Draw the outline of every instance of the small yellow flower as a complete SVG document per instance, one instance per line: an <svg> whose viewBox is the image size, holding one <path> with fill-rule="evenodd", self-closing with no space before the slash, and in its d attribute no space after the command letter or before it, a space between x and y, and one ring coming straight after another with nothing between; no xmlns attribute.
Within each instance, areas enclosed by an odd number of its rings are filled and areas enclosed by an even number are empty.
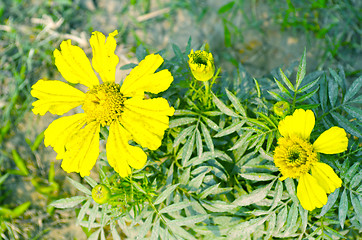
<svg viewBox="0 0 362 240"><path fill-rule="evenodd" d="M92 189L91 194L92 192L92 197L95 202L99 204L103 204L107 202L110 199L111 195L111 191L106 185L102 184L98 184Z"/></svg>
<svg viewBox="0 0 362 240"><path fill-rule="evenodd" d="M318 153L331 154L340 153L347 150L348 140L344 129L337 127L332 127L321 134L313 144L310 143L309 138L315 124L315 116L311 110L296 109L293 115L288 116L280 122L278 127L279 131L282 136L278 140L278 145L274 152L274 162L282 174L281 180L288 178L298 178L297 196L303 208L310 211L316 208L320 208L327 203L327 194L334 192L335 189L341 187L342 181L335 173L332 168L328 165L319 161L319 157Z"/></svg>
<svg viewBox="0 0 362 240"><path fill-rule="evenodd" d="M213 77L215 70L214 60L212 54L205 51L198 50L194 52L193 48L188 56L189 58L188 63L192 73L195 78L196 79L200 81L207 81L211 79Z"/></svg>
<svg viewBox="0 0 362 240"><path fill-rule="evenodd" d="M163 58L156 54L150 54L136 66L124 80L121 86L115 83L115 72L119 59L114 53L116 46L115 36L117 31L110 33L107 38L102 33L95 31L90 39L93 54L92 65L82 49L72 45L70 40L63 41L60 45L60 50L54 50L55 64L62 75L68 82L75 84L80 83L89 88L85 93L64 82L56 80L40 80L32 86L31 95L39 99L33 103L33 113L43 115L48 111L53 114L61 115L80 105L85 112L59 118L51 123L45 131L45 137L44 142L46 146L52 146L57 155L56 159L63 159L61 167L67 172L78 172L82 177L89 175L99 155L99 135L101 126L105 126L110 130L106 145L106 153L108 162L120 176L125 177L131 173L131 168L141 169L148 159L142 148L128 144L131 139L143 147L155 150L160 146L163 135L169 124L169 116L173 116L174 110L164 98L144 99L144 91L156 94L169 88L173 78L169 70L164 70L154 73L163 62ZM98 73L102 80L101 84L94 70Z"/></svg>
<svg viewBox="0 0 362 240"><path fill-rule="evenodd" d="M273 110L275 114L276 115L280 117L284 117L285 116L289 113L290 109L290 104L288 102L284 101L280 101L275 104L274 103Z"/></svg>

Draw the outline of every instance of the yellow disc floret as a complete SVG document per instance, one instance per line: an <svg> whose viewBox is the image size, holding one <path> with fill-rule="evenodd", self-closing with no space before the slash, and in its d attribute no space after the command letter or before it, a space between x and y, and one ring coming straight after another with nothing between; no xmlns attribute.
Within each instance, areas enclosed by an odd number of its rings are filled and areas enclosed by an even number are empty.
<svg viewBox="0 0 362 240"><path fill-rule="evenodd" d="M120 85L112 82L107 82L95 86L90 90L86 94L84 103L82 107L87 116L87 122L97 121L103 126L111 124L114 120L118 119L121 115L123 107L124 98L120 90Z"/></svg>
<svg viewBox="0 0 362 240"><path fill-rule="evenodd" d="M318 161L318 155L314 150L312 144L305 140L297 136L293 135L289 137L282 137L278 139L278 145L275 150L274 155L274 160L275 164L283 175L282 179L288 178L296 178L300 177L303 173L308 173L314 163Z"/></svg>

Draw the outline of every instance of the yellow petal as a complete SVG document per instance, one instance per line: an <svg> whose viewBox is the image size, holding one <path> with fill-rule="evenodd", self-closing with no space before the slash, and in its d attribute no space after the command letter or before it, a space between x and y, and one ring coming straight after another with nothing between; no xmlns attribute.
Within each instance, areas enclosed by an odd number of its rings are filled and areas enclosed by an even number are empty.
<svg viewBox="0 0 362 240"><path fill-rule="evenodd" d="M32 104L34 107L32 110L34 114L38 114L43 115L48 111L53 114L61 115L78 106L82 104L86 95L81 91L63 82L55 80L40 80L32 86L31 95L39 99Z"/></svg>
<svg viewBox="0 0 362 240"><path fill-rule="evenodd" d="M92 33L92 37L90 39L90 44L92 48L93 55L92 62L93 67L99 74L103 82L109 81L111 82L115 82L115 75L116 67L119 61L118 55L114 54L117 45L114 37L119 33L116 29L115 31L109 34L107 38L100 32L96 31Z"/></svg>
<svg viewBox="0 0 362 240"><path fill-rule="evenodd" d="M109 135L107 140L106 149L108 162L121 177L125 177L131 174L131 170L129 166L134 168L139 169L143 168L147 160L147 156L146 155L141 148L134 146L129 145L129 140L131 140L131 135L120 125L118 121L114 121L110 126Z"/></svg>
<svg viewBox="0 0 362 240"><path fill-rule="evenodd" d="M318 152L326 154L334 154L343 152L347 150L348 144L348 139L346 135L346 133L344 129L339 127L331 127L331 128L322 133L317 139L314 143L313 146L315 151Z"/></svg>
<svg viewBox="0 0 362 240"><path fill-rule="evenodd" d="M163 70L159 72L155 73L158 67L162 64L164 60L160 55L156 54L151 54L147 56L141 61L137 67L135 67L125 79L121 87L121 92L126 96L143 96L144 92L158 93L164 91L168 89L173 80L173 78L168 70Z"/></svg>
<svg viewBox="0 0 362 240"><path fill-rule="evenodd" d="M318 183L316 179L308 173L305 173L300 177L297 189L297 196L303 208L309 211L311 211L315 209L315 208L319 208L323 206L327 203L327 197L326 193L323 189Z"/></svg>
<svg viewBox="0 0 362 240"><path fill-rule="evenodd" d="M174 108L170 107L166 99L160 98L150 99L144 100L136 98L132 98L125 101L124 104L124 111L122 115L120 120L121 124L125 127L127 131L131 133L133 139L143 147L146 147L152 150L156 150L161 144L162 139L165 131L169 125L169 117L167 116L172 116L174 112Z"/></svg>
<svg viewBox="0 0 362 240"><path fill-rule="evenodd" d="M341 180L330 166L326 164L321 162L317 162L312 166L311 170L312 176L316 179L318 183L324 190L327 194L334 192L336 188L340 188L342 184L342 180Z"/></svg>
<svg viewBox="0 0 362 240"><path fill-rule="evenodd" d="M79 83L84 85L90 88L94 86L99 84L99 81L93 70L89 60L84 52L80 47L71 45L71 40L65 40L60 45L61 52L57 48L54 52L55 64L60 72L66 81L73 83Z"/></svg>
<svg viewBox="0 0 362 240"><path fill-rule="evenodd" d="M51 146L53 147L54 151L58 153L57 159L60 159L60 157L65 151L65 146L68 141L70 136L75 132L82 128L86 121L86 114L82 113L73 115L69 116L63 117L53 121L44 132L44 143L46 147Z"/></svg>
<svg viewBox="0 0 362 240"><path fill-rule="evenodd" d="M280 122L278 128L281 135L285 137L289 137L291 135L296 135L304 139L309 140L310 135L313 129L315 124L315 120L314 113L310 110L297 109L293 114L288 116Z"/></svg>
<svg viewBox="0 0 362 240"><path fill-rule="evenodd" d="M67 173L74 172L80 173L82 177L90 175L90 171L94 166L99 154L99 138L100 124L96 122L91 122L83 128L73 134L66 145L66 150L61 166Z"/></svg>

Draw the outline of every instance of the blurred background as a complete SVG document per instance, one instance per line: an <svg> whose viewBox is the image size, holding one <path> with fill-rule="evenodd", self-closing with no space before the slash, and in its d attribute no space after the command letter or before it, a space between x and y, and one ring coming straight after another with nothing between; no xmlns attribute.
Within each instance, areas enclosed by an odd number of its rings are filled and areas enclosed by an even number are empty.
<svg viewBox="0 0 362 240"><path fill-rule="evenodd" d="M44 117L35 116L31 111L31 104L34 100L30 95L31 86L39 79L62 79L54 64L53 52L63 40L71 39L73 44L80 46L87 54L91 54L91 49L88 41L92 31L100 31L106 34L118 29L116 54L120 57L120 66L131 63L137 63L136 49L141 44L148 53L163 51L163 58L173 58L175 48L184 49L191 36L191 45L195 50L206 44L215 57L215 65L222 68L222 74L226 74L241 63L253 77L262 77L277 68L288 66L300 58L305 48L307 49L307 72L330 68L343 69L347 79L355 79L361 72L362 65L361 18L362 1L356 0L339 1L335 0L237 0L231 1L209 0L18 0L0 0L0 206L0 236L5 239L54 239L85 239L87 230L75 224L76 212L51 208L46 205L54 200L74 195L75 191L65 179L67 175L80 180L77 174L71 175L63 173L52 149L44 147L42 134L48 124L57 117L49 114ZM128 72L119 70L116 78L123 78Z"/></svg>

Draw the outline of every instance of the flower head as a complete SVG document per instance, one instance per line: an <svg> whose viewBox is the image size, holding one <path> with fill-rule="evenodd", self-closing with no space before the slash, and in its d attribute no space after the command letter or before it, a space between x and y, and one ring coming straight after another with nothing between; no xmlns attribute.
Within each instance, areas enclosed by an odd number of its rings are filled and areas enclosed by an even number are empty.
<svg viewBox="0 0 362 240"><path fill-rule="evenodd" d="M280 101L276 103L275 103L273 107L273 110L275 114L276 115L280 117L284 117L289 113L290 109L290 104L288 102L284 101Z"/></svg>
<svg viewBox="0 0 362 240"><path fill-rule="evenodd" d="M194 52L193 48L188 56L189 58L188 63L192 73L195 78L196 79L200 81L207 81L213 77L215 70L214 60L212 54L205 51L198 50Z"/></svg>
<svg viewBox="0 0 362 240"><path fill-rule="evenodd" d="M92 192L92 197L95 202L99 204L103 204L107 202L110 199L111 195L111 191L106 185L102 184L98 184L92 189L91 194Z"/></svg>
<svg viewBox="0 0 362 240"><path fill-rule="evenodd" d="M324 163L320 162L318 153L331 154L340 153L347 150L348 140L344 129L337 127L333 127L322 133L313 144L309 143L310 136L315 124L315 118L313 112L310 110L297 109L293 114L280 121L278 127L279 131L282 136L278 140L278 145L274 152L274 162L282 174L281 180L288 178L296 178L300 180L297 189L297 196L303 208L311 211L317 207L321 207L327 203L327 194L332 193L335 189L340 187L342 183L341 179L337 176L331 167Z"/></svg>
<svg viewBox="0 0 362 240"><path fill-rule="evenodd" d="M63 159L62 168L67 172L79 172L81 176L88 176L99 155L99 135L101 126L109 128L109 134L106 145L106 155L109 163L123 178L131 173L131 168L141 169L148 159L142 148L128 144L132 140L145 148L156 150L161 144L164 132L168 128L169 116L173 116L174 110L164 98L144 99L144 92L150 92L155 94L167 90L173 80L171 73L167 69L154 73L163 62L163 58L156 54L150 54L136 66L124 80L122 85L115 84L115 72L119 59L114 53L116 46L115 36L118 31L114 31L106 38L101 32L93 32L90 42L93 54L92 65L81 48L72 45L70 40L63 41L60 45L60 50L54 50L55 64L62 75L68 82L75 84L79 83L89 87L85 93L64 82L56 80L40 80L32 86L31 95L39 99L33 103L33 113L43 115L48 111L53 114L61 115L76 107L81 105L84 112L68 116L64 116L52 122L45 131L45 138L44 142L46 146L52 146L57 154L57 159ZM102 81L101 84L94 70L98 73Z"/></svg>

